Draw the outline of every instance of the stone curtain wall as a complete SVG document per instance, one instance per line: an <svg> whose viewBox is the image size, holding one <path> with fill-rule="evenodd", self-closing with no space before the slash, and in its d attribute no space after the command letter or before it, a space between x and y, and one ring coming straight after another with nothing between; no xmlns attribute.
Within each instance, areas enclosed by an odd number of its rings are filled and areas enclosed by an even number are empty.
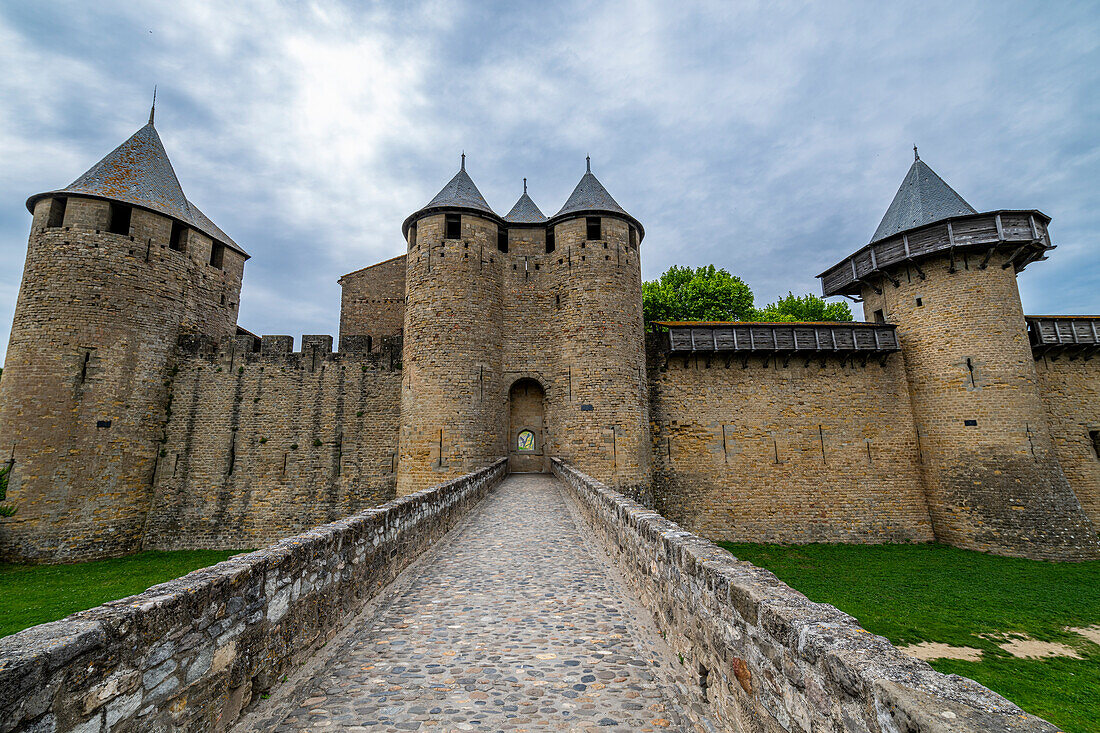
<svg viewBox="0 0 1100 733"><path fill-rule="evenodd" d="M290 353L290 337L265 337L262 354L228 348L248 339L238 339L211 353L209 344L192 344L192 355L181 360L172 379L170 417L158 459L152 505L145 528L144 549L224 548L230 549L256 547L383 502L395 496L401 376L398 345L385 342L372 353L331 353L331 336L305 336L302 352Z"/></svg>
<svg viewBox="0 0 1100 733"><path fill-rule="evenodd" d="M501 459L488 468L279 542L263 550L240 556L152 588L142 594L77 613L61 621L40 625L0 640L0 733L183 730L224 730L254 698L278 683L291 666L317 649L418 555L450 529L505 476L505 461Z"/></svg>
<svg viewBox="0 0 1100 733"><path fill-rule="evenodd" d="M1058 459L1077 498L1095 526L1100 528L1100 457L1089 433L1100 431L1100 358L1094 357L1087 361L1081 357L1071 358L1072 354L1064 354L1053 361L1048 355L1036 361L1040 393L1046 409Z"/></svg>
<svg viewBox="0 0 1100 733"><path fill-rule="evenodd" d="M396 257L342 276L338 281L341 286L340 349L344 350L343 339L348 336L368 336L372 338L373 348L377 349L382 339L400 334L404 327L406 255Z"/></svg>
<svg viewBox="0 0 1100 733"><path fill-rule="evenodd" d="M644 605L673 651L683 659L684 675L696 681L697 703L724 729L752 732L837 730L872 733L1057 731L1056 727L1025 713L1007 700L968 679L936 673L927 663L904 655L883 638L864 631L853 618L830 606L812 602L768 572L743 561L554 458L553 471L566 484L589 524Z"/></svg>
<svg viewBox="0 0 1100 733"><path fill-rule="evenodd" d="M842 364L838 357L780 359L717 355L666 356L658 346L659 334L650 337L648 359L657 509L689 529L714 540L765 542L907 542L932 540L932 528L920 478L920 455L901 354L888 355L884 366L878 358Z"/></svg>

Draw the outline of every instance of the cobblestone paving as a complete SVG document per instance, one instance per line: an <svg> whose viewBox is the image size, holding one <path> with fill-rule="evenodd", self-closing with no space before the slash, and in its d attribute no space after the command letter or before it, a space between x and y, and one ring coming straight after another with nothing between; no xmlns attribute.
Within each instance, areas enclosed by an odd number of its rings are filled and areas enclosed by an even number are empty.
<svg viewBox="0 0 1100 733"><path fill-rule="evenodd" d="M584 540L556 480L546 475L512 475L423 563L409 570L413 577L373 614L367 615L313 675L247 726L245 730L458 731L588 730L609 731L693 730L660 681L656 643L632 618L639 613L595 544Z"/></svg>

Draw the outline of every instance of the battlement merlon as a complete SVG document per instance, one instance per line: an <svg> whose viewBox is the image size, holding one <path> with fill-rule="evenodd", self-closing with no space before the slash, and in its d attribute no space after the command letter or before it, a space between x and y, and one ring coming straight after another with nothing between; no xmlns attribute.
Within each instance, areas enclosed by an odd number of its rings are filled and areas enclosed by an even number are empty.
<svg viewBox="0 0 1100 733"><path fill-rule="evenodd" d="M179 338L179 353L186 358L203 359L219 366L242 366L252 364L267 364L313 370L324 364L353 364L361 366L366 370L401 370L403 340L400 335L371 340L367 337L346 336L341 339L339 351L333 351L334 337L330 335L303 335L300 342L302 347L300 351L294 351L294 337L287 335L268 335L258 336L245 332L220 340L205 336L184 335Z"/></svg>

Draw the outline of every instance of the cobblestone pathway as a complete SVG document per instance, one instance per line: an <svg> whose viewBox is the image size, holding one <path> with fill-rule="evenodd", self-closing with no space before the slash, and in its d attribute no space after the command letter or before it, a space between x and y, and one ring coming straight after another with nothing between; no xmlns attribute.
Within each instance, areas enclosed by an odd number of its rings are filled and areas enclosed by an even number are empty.
<svg viewBox="0 0 1100 733"><path fill-rule="evenodd" d="M660 681L657 645L645 627L633 620L642 613L624 591L601 549L583 538L556 480L546 475L512 475L480 505L452 535L397 581L394 594L331 646L327 660L282 698L269 700L238 729L259 731L346 730L356 731L693 730Z"/></svg>

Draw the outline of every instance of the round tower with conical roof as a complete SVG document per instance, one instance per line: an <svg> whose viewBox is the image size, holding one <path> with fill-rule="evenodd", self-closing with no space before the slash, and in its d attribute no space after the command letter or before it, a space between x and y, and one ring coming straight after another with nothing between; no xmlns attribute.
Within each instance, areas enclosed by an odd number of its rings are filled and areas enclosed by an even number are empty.
<svg viewBox="0 0 1100 733"><path fill-rule="evenodd" d="M1047 559L1079 559L1097 556L1097 532L1083 511L1058 462L1040 393L1016 279L1017 274L1052 248L1047 231L1048 217L1036 210L999 210L979 213L918 158L914 148L914 161L869 244L821 275L824 295L862 296L866 320L896 323L909 383L924 484L936 539L953 545L997 553Z"/></svg>
<svg viewBox="0 0 1100 733"><path fill-rule="evenodd" d="M184 195L150 114L150 122L66 188L35 195L26 202L33 216L26 261L0 388L0 444L9 468L7 500L16 506L16 514L0 523L0 552L5 558L57 561L116 555L139 549L166 415L169 374L180 335L220 338L234 334L243 267L247 255Z"/></svg>
<svg viewBox="0 0 1100 733"><path fill-rule="evenodd" d="M560 357L555 366L557 380L564 394L563 428L558 430L557 454L584 472L643 501L650 501L651 453L647 390L644 367L644 342L639 245L645 233L641 224L618 204L591 171L591 160L586 158L586 171L564 205L548 222L548 235L553 238L557 284L555 323Z"/></svg>
<svg viewBox="0 0 1100 733"><path fill-rule="evenodd" d="M428 204L407 218L402 227L407 242L402 411L397 490L401 496L467 473L504 455L503 434L500 430L502 297L501 278L508 241L503 219L491 209L467 172L464 154L459 171Z"/></svg>

